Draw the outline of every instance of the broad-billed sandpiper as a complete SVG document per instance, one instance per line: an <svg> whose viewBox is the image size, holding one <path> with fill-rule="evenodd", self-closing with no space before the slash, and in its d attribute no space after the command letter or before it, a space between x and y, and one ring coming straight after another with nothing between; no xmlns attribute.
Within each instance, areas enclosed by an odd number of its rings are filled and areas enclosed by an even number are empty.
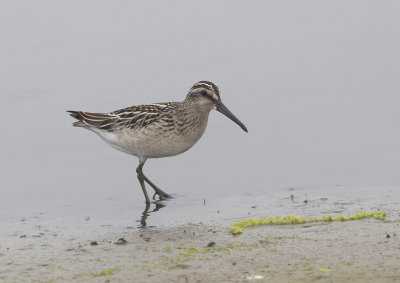
<svg viewBox="0 0 400 283"><path fill-rule="evenodd" d="M78 111L68 111L72 117L78 120L73 126L85 128L94 132L112 147L123 152L139 157L139 165L136 170L138 179L143 191L147 203L151 202L145 187L145 181L154 189L153 201L158 194L160 200L172 197L160 189L143 174L142 168L148 158L159 158L177 155L188 150L200 139L206 128L210 111L215 109L225 115L240 126L243 130L247 132L245 125L222 103L218 87L213 83L206 81L200 81L191 88L184 101L178 102L157 103L146 105L134 106L108 113L93 113Z"/></svg>

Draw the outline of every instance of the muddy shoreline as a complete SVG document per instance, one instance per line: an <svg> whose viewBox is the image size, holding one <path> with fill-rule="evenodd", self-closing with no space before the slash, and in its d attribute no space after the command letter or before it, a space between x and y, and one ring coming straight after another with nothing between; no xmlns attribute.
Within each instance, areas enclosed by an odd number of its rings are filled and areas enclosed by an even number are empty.
<svg viewBox="0 0 400 283"><path fill-rule="evenodd" d="M69 231L60 231L32 227L37 231L0 239L0 282L199 282L329 282L333 281L348 282L400 282L399 264L400 260L400 223L368 219L342 222L313 223L286 225L262 226L246 228L241 236L233 236L229 231L229 225L208 225L204 223L191 224L167 228L126 228L104 227L96 229Z"/></svg>

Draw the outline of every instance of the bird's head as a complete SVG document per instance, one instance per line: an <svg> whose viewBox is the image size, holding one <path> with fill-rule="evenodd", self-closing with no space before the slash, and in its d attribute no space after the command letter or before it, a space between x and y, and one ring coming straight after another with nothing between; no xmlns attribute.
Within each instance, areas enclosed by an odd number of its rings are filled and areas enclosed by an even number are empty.
<svg viewBox="0 0 400 283"><path fill-rule="evenodd" d="M248 132L246 127L222 102L220 96L219 88L213 83L208 81L200 81L193 85L188 94L185 100L192 102L198 106L206 111L210 111L210 110L214 109L220 112L229 118L237 124L246 132Z"/></svg>

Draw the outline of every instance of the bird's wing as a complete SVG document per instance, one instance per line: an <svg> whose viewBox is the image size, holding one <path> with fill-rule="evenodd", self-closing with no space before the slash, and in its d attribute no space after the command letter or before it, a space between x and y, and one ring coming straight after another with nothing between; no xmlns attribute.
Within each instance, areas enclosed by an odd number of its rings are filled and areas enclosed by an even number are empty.
<svg viewBox="0 0 400 283"><path fill-rule="evenodd" d="M130 129L139 129L149 125L158 120L167 113L177 106L177 103L173 102L167 103L158 103L146 105L132 106L109 113L94 113L78 111L69 111L71 116L79 120L73 124L74 126L92 128L97 128L102 130L111 131L115 129L129 128Z"/></svg>
<svg viewBox="0 0 400 283"><path fill-rule="evenodd" d="M161 118L162 119L168 118L168 113L172 110L177 106L177 102L170 102L166 103L157 103L146 105L133 106L112 112L110 115L114 115L118 117L119 120L116 122L115 126L122 128L139 129L147 126L155 122L161 122Z"/></svg>

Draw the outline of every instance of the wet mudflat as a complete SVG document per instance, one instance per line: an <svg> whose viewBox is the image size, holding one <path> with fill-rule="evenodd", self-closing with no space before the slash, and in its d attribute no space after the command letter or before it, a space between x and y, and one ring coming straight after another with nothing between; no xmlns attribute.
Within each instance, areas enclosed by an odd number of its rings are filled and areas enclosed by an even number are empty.
<svg viewBox="0 0 400 283"><path fill-rule="evenodd" d="M298 193L304 197L304 189L292 189L285 191L286 197L278 198L256 194L249 194L226 199L218 205L203 200L196 209L196 200L189 206L176 200L157 211L150 212L146 220L147 227L141 227L144 223L140 214L130 221L123 218L105 220L90 216L81 219L57 220L46 213L21 219L10 227L12 233L1 237L0 256L1 267L0 276L3 282L65 282L73 280L80 282L124 282L129 281L142 282L244 282L255 280L262 282L311 281L323 282L332 280L365 282L372 281L392 282L398 278L398 263L400 259L399 218L400 201L397 189L370 190L368 196L355 199L334 199L327 193L322 197L320 190L307 190L307 198L297 197ZM339 222L262 226L247 228L238 237L229 233L229 228L234 222L249 218L268 216L302 215L306 217L330 215L350 215L354 212L379 210L388 212L385 221L368 219ZM182 216L183 210L192 212L190 216ZM153 225L162 218L164 224ZM348 187L345 194L350 195L351 191ZM170 212L167 221L164 213Z"/></svg>

